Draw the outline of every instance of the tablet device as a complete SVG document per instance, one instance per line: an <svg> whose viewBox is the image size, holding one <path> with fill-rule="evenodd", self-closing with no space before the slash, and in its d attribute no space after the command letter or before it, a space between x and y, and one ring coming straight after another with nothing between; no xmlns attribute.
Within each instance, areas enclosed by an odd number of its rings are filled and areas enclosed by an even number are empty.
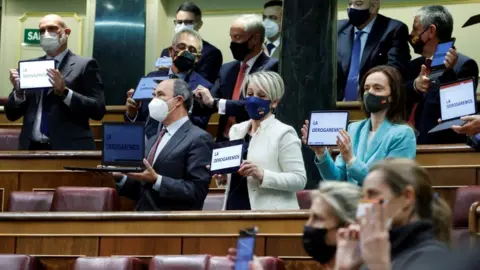
<svg viewBox="0 0 480 270"><path fill-rule="evenodd" d="M346 130L348 125L349 113L348 111L315 111L310 113L310 117L307 140L307 145L312 146L336 146L337 137L341 129Z"/></svg>
<svg viewBox="0 0 480 270"><path fill-rule="evenodd" d="M157 59L155 65L156 68L161 69L168 69L172 66L173 62L171 57L160 57L158 58Z"/></svg>
<svg viewBox="0 0 480 270"><path fill-rule="evenodd" d="M168 77L142 77L139 82L132 96L132 99L136 101L139 100L151 100L153 97L154 90L156 87L160 82L168 79Z"/></svg>
<svg viewBox="0 0 480 270"><path fill-rule="evenodd" d="M210 168L211 175L220 174L226 174L233 173L238 171L242 162L243 151L244 147L244 139L239 139L241 140L236 140L223 142L215 144L213 148L211 161Z"/></svg>
<svg viewBox="0 0 480 270"><path fill-rule="evenodd" d="M29 90L38 89L51 88L52 84L50 83L49 78L47 73L47 69L55 69L55 60L51 59L52 60L34 60L20 61L18 62L19 84L19 88L23 90Z"/></svg>
<svg viewBox="0 0 480 270"><path fill-rule="evenodd" d="M451 40L446 42L440 43L437 46L436 50L432 59L431 68L432 72L438 69L444 69L445 67L444 63L446 55L449 51L454 45L456 39L452 38Z"/></svg>
<svg viewBox="0 0 480 270"><path fill-rule="evenodd" d="M474 78L460 79L459 81L442 84L439 91L440 99L440 107L442 123L439 124L427 133L431 133L449 129L454 125L462 126L467 122L460 119L464 116L477 114L476 101L476 91L474 82Z"/></svg>
<svg viewBox="0 0 480 270"><path fill-rule="evenodd" d="M258 232L258 227L253 227L251 228L247 228L239 231L239 236L237 242L237 251L235 263L234 270L248 270L250 269L249 265L251 260L253 259L255 248L256 239L256 235Z"/></svg>

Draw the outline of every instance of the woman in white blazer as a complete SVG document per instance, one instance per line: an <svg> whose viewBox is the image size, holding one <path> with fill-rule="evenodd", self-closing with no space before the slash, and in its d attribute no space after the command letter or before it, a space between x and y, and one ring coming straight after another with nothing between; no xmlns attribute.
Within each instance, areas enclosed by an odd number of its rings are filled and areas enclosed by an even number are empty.
<svg viewBox="0 0 480 270"><path fill-rule="evenodd" d="M301 148L301 142L294 128L283 123L276 119L272 111L276 108L284 93L284 84L282 78L275 72L256 72L246 77L242 87L245 100L245 107L251 120L246 121L232 126L229 132L229 140L245 139L246 149L240 169L237 173L226 175L214 175L218 186L226 186L226 193L223 210L290 210L299 209L296 192L304 189L307 180Z"/></svg>

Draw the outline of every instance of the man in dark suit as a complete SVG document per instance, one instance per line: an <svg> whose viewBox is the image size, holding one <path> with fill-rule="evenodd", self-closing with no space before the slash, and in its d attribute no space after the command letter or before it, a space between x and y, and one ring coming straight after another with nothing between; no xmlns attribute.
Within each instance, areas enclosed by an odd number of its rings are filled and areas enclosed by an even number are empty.
<svg viewBox="0 0 480 270"><path fill-rule="evenodd" d="M203 40L203 47L201 51L201 56L198 62L195 66L195 71L212 83L214 83L217 77L218 72L223 62L221 51L207 41ZM203 24L202 19L202 14L200 8L195 4L191 2L185 2L177 9L176 18L174 21L176 33L185 28L197 31L199 31ZM164 48L161 54L161 57L170 57L169 48Z"/></svg>
<svg viewBox="0 0 480 270"><path fill-rule="evenodd" d="M244 15L235 20L230 29L231 44L230 48L234 57L235 61L224 64L220 70L217 80L211 91L203 86L198 88L193 92L201 101L204 106L202 109L195 105L194 112L210 115L213 113L218 112L220 116L216 138L217 142L228 140L228 135L229 129L233 124L248 120L249 118L244 106L244 97L241 89L245 76L255 72L265 70L278 72L278 60L274 58L269 58L262 50L265 32L261 17L254 15Z"/></svg>
<svg viewBox="0 0 480 270"><path fill-rule="evenodd" d="M337 101L355 101L358 97L358 83L367 71L376 66L383 65L390 65L396 68L403 74L405 74L407 65L411 58L408 45L408 28L404 23L384 16L378 13L380 6L379 0L362 0L358 1L349 1L348 14L349 20L339 20L337 27L338 32L337 43Z"/></svg>
<svg viewBox="0 0 480 270"><path fill-rule="evenodd" d="M429 78L431 61L438 44L444 42L451 40L453 29L453 18L450 13L445 7L437 5L425 6L420 9L415 16L411 36L411 43L415 53L423 55L413 60L409 64L409 72L405 78L406 84L407 102L406 106L409 123L418 131L417 144L426 144L466 143L466 136L457 134L451 130L446 130L430 134L427 132L438 124L438 120L441 116L439 93L439 85L444 83L453 82L460 78L476 77L475 88L477 84L478 67L475 61L467 57L456 52L455 48L451 48L446 57L444 62L445 66L445 70L441 76L433 82Z"/></svg>
<svg viewBox="0 0 480 270"><path fill-rule="evenodd" d="M282 24L283 4L283 0L271 0L264 3L263 18L263 22L265 29L266 40L264 44L265 44L265 53L269 56L278 59L280 58L281 47L281 32Z"/></svg>
<svg viewBox="0 0 480 270"><path fill-rule="evenodd" d="M213 140L210 134L192 124L188 117L188 111L192 105L192 95L187 83L177 79L170 79L159 84L155 90L155 97L151 104L152 113L151 117L162 123L156 135L146 141L147 156L144 162L146 169L143 173L133 173L125 175L118 175L114 177L117 182L117 189L120 195L136 201L136 211L168 211L191 210L201 210L208 191L211 178L207 167L210 163L212 155Z"/></svg>
<svg viewBox="0 0 480 270"><path fill-rule="evenodd" d="M58 15L53 14L45 16L40 22L39 27L41 37L41 46L47 55L36 60L54 59L57 68L48 70L48 75L53 88L31 91L24 91L19 88L19 75L16 69L10 69L10 80L14 88L8 99L5 109L7 118L12 122L24 116L20 137L19 150L92 150L96 149L88 119L101 120L106 112L103 90L103 85L100 78L98 64L94 59L77 56L67 49L68 37L71 31L66 25L65 21Z"/></svg>
<svg viewBox="0 0 480 270"><path fill-rule="evenodd" d="M202 40L200 36L196 31L188 29L182 29L173 38L172 44L169 48L170 57L174 60L170 69L163 69L149 73L147 77L161 77L168 76L172 78L178 78L187 82L191 90L193 90L200 86L211 88L212 84L192 68L199 59L199 52L202 51ZM134 90L130 89L127 93L127 99L126 103L127 109L125 116L125 122L150 122L146 127L146 133L147 137L156 132L159 123L153 119L149 118L149 111L148 106L149 102L135 102L132 98ZM209 116L201 115L197 115L191 112L190 117L191 122L201 128L206 130L208 125Z"/></svg>

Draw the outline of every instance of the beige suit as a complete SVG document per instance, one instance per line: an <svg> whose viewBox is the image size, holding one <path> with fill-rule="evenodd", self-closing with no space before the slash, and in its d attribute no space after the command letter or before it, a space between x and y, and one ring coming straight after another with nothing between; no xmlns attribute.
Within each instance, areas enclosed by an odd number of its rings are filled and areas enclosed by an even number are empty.
<svg viewBox="0 0 480 270"><path fill-rule="evenodd" d="M294 210L299 209L296 192L304 189L307 179L301 148L301 142L296 132L292 127L282 123L273 115L261 122L260 126L257 131L252 137L249 146L247 159L264 171L264 176L261 184L253 177L248 177L247 181L250 204L252 210ZM251 120L249 120L232 126L229 133L230 140L243 139L249 130L251 125ZM225 202L223 209L225 209L230 183L230 174L227 178Z"/></svg>

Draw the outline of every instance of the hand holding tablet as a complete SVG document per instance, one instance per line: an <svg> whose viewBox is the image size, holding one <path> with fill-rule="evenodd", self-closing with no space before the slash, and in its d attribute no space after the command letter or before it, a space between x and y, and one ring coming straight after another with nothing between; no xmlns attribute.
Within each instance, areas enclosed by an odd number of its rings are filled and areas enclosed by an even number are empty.
<svg viewBox="0 0 480 270"><path fill-rule="evenodd" d="M168 77L142 77L140 80L138 85L134 92L133 91L132 99L136 101L141 100L151 100L153 97L153 93L159 82L163 81L168 79Z"/></svg>
<svg viewBox="0 0 480 270"><path fill-rule="evenodd" d="M212 157L211 161L210 168L211 175L219 175L233 173L239 171L240 167L242 163L243 150L244 140L236 140L218 143L214 145L212 153Z"/></svg>
<svg viewBox="0 0 480 270"><path fill-rule="evenodd" d="M51 88L52 86L51 78L47 70L51 69L55 69L55 62L52 58L52 60L37 60L19 61L18 65L19 89L24 90L42 89L47 88Z"/></svg>

